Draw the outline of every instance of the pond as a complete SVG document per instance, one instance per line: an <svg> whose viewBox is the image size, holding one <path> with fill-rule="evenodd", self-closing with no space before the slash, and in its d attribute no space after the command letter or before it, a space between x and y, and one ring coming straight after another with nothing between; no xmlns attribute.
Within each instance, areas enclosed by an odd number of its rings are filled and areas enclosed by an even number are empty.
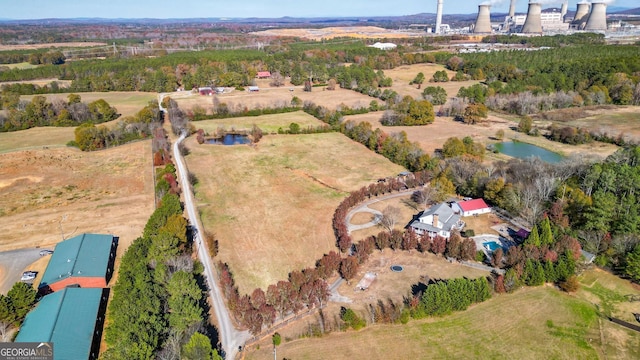
<svg viewBox="0 0 640 360"><path fill-rule="evenodd" d="M247 135L235 134L225 134L223 137L210 139L205 140L205 143L209 144L222 145L235 145L248 144L252 142Z"/></svg>
<svg viewBox="0 0 640 360"><path fill-rule="evenodd" d="M499 152L509 156L524 159L533 156L540 158L543 161L549 163L556 163L563 160L563 156L559 154L542 148L537 146L526 143L515 141L505 141L507 142L495 143L494 148Z"/></svg>

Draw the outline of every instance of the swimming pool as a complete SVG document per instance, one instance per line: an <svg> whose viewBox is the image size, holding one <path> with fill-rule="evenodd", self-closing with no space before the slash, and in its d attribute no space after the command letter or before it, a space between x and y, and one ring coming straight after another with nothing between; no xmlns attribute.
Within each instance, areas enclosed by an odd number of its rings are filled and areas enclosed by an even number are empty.
<svg viewBox="0 0 640 360"><path fill-rule="evenodd" d="M495 241L491 241L489 242L484 242L483 245L485 248L491 252L493 252L499 248L502 248L502 246L498 243Z"/></svg>

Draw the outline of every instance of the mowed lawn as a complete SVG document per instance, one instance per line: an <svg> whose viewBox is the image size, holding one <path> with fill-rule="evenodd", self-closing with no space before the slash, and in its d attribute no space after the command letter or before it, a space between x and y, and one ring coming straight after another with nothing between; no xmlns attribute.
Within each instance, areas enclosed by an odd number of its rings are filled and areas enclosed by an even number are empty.
<svg viewBox="0 0 640 360"><path fill-rule="evenodd" d="M334 211L347 194L382 177L395 175L403 169L338 133L308 135L266 135L256 147L240 146L198 145L192 137L186 142L192 153L186 157L189 169L200 180L195 190L202 221L206 230L215 234L220 243L217 259L230 264L241 293L247 293L258 287L265 289L271 284L287 278L289 272L312 266L323 254L336 249L334 236L331 224Z"/></svg>
<svg viewBox="0 0 640 360"><path fill-rule="evenodd" d="M582 289L576 294L565 294L549 285L533 288L523 288L512 294L495 296L486 302L472 306L466 311L439 318L412 320L406 325L381 325L369 326L360 331L336 332L320 338L304 339L291 337L285 338L278 348L278 356L294 359L361 359L365 360L386 359L595 359L599 358L616 359L637 359L640 355L640 334L623 328L598 315L597 307L584 297ZM248 351L247 359L266 359L271 352L270 338L261 343L260 350L253 347ZM627 282L625 286L611 291L619 295L626 293L640 293ZM604 284L616 278L612 275L603 272L595 275ZM582 278L594 276L589 270Z"/></svg>
<svg viewBox="0 0 640 360"><path fill-rule="evenodd" d="M202 128L206 133L212 133L221 127L228 130L232 129L241 130L250 130L254 124L267 133L275 133L281 128L286 131L291 123L297 123L303 129L310 127L314 128L318 126L324 125L324 123L312 116L302 111L296 112L257 116L207 120L192 122L193 125L198 129Z"/></svg>
<svg viewBox="0 0 640 360"><path fill-rule="evenodd" d="M429 82L432 78L435 72L443 70L447 72L449 78L453 77L456 73L447 69L443 65L427 63L423 64L405 65L389 70L384 70L385 76L390 77L393 81L392 89L403 96L408 95L418 99L422 99L422 93L425 87L434 86L439 86L445 89L449 98L456 96L461 87L469 87L481 81L469 81L455 82L451 81L435 83L436 82ZM425 75L425 80L420 89L417 86L408 84L421 72Z"/></svg>

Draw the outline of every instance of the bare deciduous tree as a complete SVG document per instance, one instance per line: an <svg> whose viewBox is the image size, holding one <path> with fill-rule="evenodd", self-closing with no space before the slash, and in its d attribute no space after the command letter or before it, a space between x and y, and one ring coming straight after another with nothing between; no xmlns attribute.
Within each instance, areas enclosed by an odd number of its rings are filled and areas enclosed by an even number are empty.
<svg viewBox="0 0 640 360"><path fill-rule="evenodd" d="M384 227L387 231L391 231L394 229L395 225L399 219L401 214L399 208L391 206L388 206L383 209L382 213L382 217L380 221L380 226Z"/></svg>

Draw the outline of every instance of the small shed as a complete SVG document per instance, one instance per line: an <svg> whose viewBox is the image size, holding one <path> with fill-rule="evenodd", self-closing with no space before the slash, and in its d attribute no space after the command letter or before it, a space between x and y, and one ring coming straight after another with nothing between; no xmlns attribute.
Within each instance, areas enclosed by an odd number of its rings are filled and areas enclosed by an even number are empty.
<svg viewBox="0 0 640 360"><path fill-rule="evenodd" d="M266 79L271 77L271 73L268 71L258 71L256 77L259 79Z"/></svg>
<svg viewBox="0 0 640 360"><path fill-rule="evenodd" d="M465 201L460 201L452 204L452 208L455 212L460 214L464 217L490 213L491 209L486 203L483 199L479 198Z"/></svg>
<svg viewBox="0 0 640 360"><path fill-rule="evenodd" d="M209 96L213 95L214 90L210 87L202 87L198 89L200 95Z"/></svg>

